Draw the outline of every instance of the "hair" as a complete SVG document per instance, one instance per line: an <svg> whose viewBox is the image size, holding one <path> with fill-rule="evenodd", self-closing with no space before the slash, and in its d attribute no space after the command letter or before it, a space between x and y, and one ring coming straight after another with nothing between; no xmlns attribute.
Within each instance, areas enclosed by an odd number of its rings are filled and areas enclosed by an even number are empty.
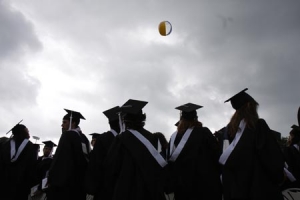
<svg viewBox="0 0 300 200"><path fill-rule="evenodd" d="M159 140L161 144L163 149L167 149L168 147L168 142L165 137L163 133L159 132L154 132L156 133L153 133Z"/></svg>
<svg viewBox="0 0 300 200"><path fill-rule="evenodd" d="M290 135L292 136L291 142L290 140L290 145L297 144L299 144L300 142L300 131L295 129L293 129L290 131Z"/></svg>
<svg viewBox="0 0 300 200"><path fill-rule="evenodd" d="M132 114L126 114L124 117L124 121L126 128L134 129L135 130L143 128L145 124L146 118L146 114L140 113L136 115Z"/></svg>
<svg viewBox="0 0 300 200"><path fill-rule="evenodd" d="M177 127L178 134L184 134L187 129L193 127L202 127L202 123L198 121L197 117L196 119L190 120L185 119L181 119Z"/></svg>
<svg viewBox="0 0 300 200"><path fill-rule="evenodd" d="M80 123L80 119L77 117L72 116L72 124L74 122L76 127L78 127L79 123ZM67 114L62 118L65 120L71 121L70 120L71 114Z"/></svg>
<svg viewBox="0 0 300 200"><path fill-rule="evenodd" d="M120 132L120 128L119 121L117 120L112 120L114 121L109 121L110 128L116 130L114 131Z"/></svg>
<svg viewBox="0 0 300 200"><path fill-rule="evenodd" d="M26 138L27 133L26 130L26 126L22 124L18 124L14 126L12 130L13 138L17 140L21 140L25 138Z"/></svg>
<svg viewBox="0 0 300 200"><path fill-rule="evenodd" d="M253 101L249 102L248 102L235 112L230 121L228 125L228 133L231 138L233 138L238 130L240 122L243 118L245 120L246 126L247 128L254 129L257 121L259 118L257 111L258 105L258 103Z"/></svg>

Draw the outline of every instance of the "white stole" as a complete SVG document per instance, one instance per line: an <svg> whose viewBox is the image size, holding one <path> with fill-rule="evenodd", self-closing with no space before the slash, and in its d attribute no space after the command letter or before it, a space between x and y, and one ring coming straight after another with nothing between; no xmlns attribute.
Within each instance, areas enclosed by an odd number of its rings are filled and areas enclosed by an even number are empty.
<svg viewBox="0 0 300 200"><path fill-rule="evenodd" d="M243 133L246 126L246 124L244 120L245 119L242 119L239 125L239 127L234 139L233 140L226 150L222 152L224 153L220 156L219 161L220 164L225 165L226 162L228 158L238 143Z"/></svg>
<svg viewBox="0 0 300 200"><path fill-rule="evenodd" d="M113 129L110 130L110 131L114 136L115 137L119 134Z"/></svg>
<svg viewBox="0 0 300 200"><path fill-rule="evenodd" d="M188 128L190 129L187 129L182 138L177 147L176 148L174 144L177 133L177 131L173 133L172 137L171 135L170 146L170 152L171 158L170 156L169 161L175 161L181 152L190 136L190 135L193 130L193 128Z"/></svg>
<svg viewBox="0 0 300 200"><path fill-rule="evenodd" d="M20 146L19 147L17 152L16 153L16 148L14 139L12 139L10 140L11 154L11 162L15 162L17 160L21 153L22 152L29 141L28 139L24 139Z"/></svg>
<svg viewBox="0 0 300 200"><path fill-rule="evenodd" d="M130 131L139 141L143 143L148 150L158 163L161 167L163 167L167 165L167 163L163 157L161 155L150 142L149 140L145 138L142 134L135 130L129 129L127 130Z"/></svg>
<svg viewBox="0 0 300 200"><path fill-rule="evenodd" d="M299 151L299 145L297 144L292 145Z"/></svg>
<svg viewBox="0 0 300 200"><path fill-rule="evenodd" d="M288 179L292 182L296 181L296 179L292 173L288 170L288 165L285 161L284 165L285 163L284 170L284 171Z"/></svg>

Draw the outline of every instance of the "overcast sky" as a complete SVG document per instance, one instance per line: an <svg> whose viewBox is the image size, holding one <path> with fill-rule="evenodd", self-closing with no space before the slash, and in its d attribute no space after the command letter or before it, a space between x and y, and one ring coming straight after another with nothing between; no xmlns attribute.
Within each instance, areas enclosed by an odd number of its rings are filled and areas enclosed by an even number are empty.
<svg viewBox="0 0 300 200"><path fill-rule="evenodd" d="M228 123L234 111L229 103L224 104L225 100L247 87L250 95L259 102L259 115L266 120L271 128L287 136L292 124L297 124L297 111L300 104L300 53L300 1L296 0L135 0L58 0L0 0L0 81L1 105L0 138L23 118L23 123L29 128L31 136L37 136L41 138L39 142L50 139L57 143L61 134L61 121L65 113L64 108L80 111L86 120L79 123L84 133L103 132L109 129L107 119L102 112L117 105L121 106L129 99L137 99L149 102L143 111L147 114L146 129L153 132L161 131L168 139L175 130L174 124L179 120L179 111L173 108L189 102L204 106L198 112L199 120L213 132L220 129ZM158 31L158 24L166 19L172 23L173 31L169 36L161 36Z"/></svg>

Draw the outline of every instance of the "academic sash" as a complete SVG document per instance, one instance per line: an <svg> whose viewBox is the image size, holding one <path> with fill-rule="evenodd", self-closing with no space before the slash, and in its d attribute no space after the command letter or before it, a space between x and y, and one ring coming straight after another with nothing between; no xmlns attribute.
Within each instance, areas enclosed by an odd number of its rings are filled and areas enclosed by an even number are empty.
<svg viewBox="0 0 300 200"><path fill-rule="evenodd" d="M167 163L161 155L150 142L149 140L145 138L142 134L135 130L129 129L127 130L130 131L139 141L143 143L148 150L158 163L161 167L163 167L167 165Z"/></svg>
<svg viewBox="0 0 300 200"><path fill-rule="evenodd" d="M20 146L19 147L17 152L16 153L16 148L14 139L12 139L10 140L11 154L11 162L15 162L18 158L26 146L29 141L28 139L24 139Z"/></svg>
<svg viewBox="0 0 300 200"><path fill-rule="evenodd" d="M170 152L171 158L170 156L169 161L173 161L174 162L177 158L181 152L190 136L190 135L193 130L193 126L192 128L188 128L184 134L182 138L177 147L176 148L174 144L175 140L175 139L177 135L177 131L172 134L170 142Z"/></svg>
<svg viewBox="0 0 300 200"><path fill-rule="evenodd" d="M221 156L220 155L219 162L220 164L225 165L226 162L228 158L238 143L243 133L246 126L246 124L244 120L245 119L242 119L239 125L239 127L234 139L233 140L229 146L225 150Z"/></svg>

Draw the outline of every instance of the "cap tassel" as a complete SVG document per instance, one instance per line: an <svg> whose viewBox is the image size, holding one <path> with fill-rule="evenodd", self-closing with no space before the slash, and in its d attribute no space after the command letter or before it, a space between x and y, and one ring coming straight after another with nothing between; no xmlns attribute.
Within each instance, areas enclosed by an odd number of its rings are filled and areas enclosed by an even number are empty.
<svg viewBox="0 0 300 200"><path fill-rule="evenodd" d="M120 132L121 133L125 131L125 127L123 123L122 122L121 113L118 113L119 120L119 124Z"/></svg>
<svg viewBox="0 0 300 200"><path fill-rule="evenodd" d="M72 111L71 113L70 120L69 129L67 130L71 130L72 120Z"/></svg>

